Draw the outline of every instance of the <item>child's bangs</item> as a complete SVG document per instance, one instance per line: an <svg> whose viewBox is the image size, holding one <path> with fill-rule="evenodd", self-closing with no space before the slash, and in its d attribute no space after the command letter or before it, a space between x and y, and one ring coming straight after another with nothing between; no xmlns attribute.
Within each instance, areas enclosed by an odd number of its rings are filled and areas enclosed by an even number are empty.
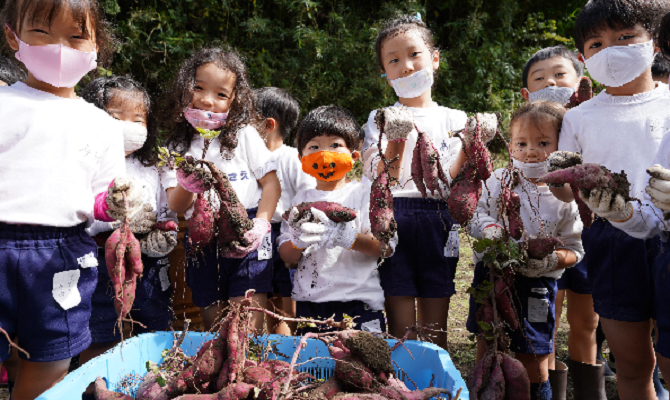
<svg viewBox="0 0 670 400"><path fill-rule="evenodd" d="M29 23L43 23L51 27L53 21L62 10L67 10L71 13L72 17L81 28L84 38L88 39L91 34L88 28L88 18L94 18L97 14L93 7L96 7L95 3L84 0L21 0L16 23L16 30L19 31L24 20ZM92 21L92 26L95 26L97 21Z"/></svg>

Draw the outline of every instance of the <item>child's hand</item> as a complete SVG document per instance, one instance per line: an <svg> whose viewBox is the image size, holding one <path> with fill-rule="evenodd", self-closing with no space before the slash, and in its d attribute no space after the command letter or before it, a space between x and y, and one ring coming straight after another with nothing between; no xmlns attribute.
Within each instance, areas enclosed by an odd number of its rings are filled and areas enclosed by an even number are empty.
<svg viewBox="0 0 670 400"><path fill-rule="evenodd" d="M409 134L414 128L414 120L412 111L403 107L390 107L377 110L377 113L375 117L375 122L380 132L384 133L389 141L396 142L402 142L406 141Z"/></svg>
<svg viewBox="0 0 670 400"><path fill-rule="evenodd" d="M461 133L467 146L474 140L477 129L477 121L481 126L481 139L484 144L488 143L496 136L498 125L498 117L492 113L477 113L475 118L475 116L468 118L467 128Z"/></svg>
<svg viewBox="0 0 670 400"><path fill-rule="evenodd" d="M185 173L183 170L179 169L177 171L177 180L178 184L186 190L192 193L202 193L209 190L210 186L206 182L204 178L195 173L189 174Z"/></svg>
<svg viewBox="0 0 670 400"><path fill-rule="evenodd" d="M645 189L647 193L651 198L652 203L658 208L666 212L670 212L670 170L663 167L658 164L646 170L652 177L649 182L649 186Z"/></svg>
<svg viewBox="0 0 670 400"><path fill-rule="evenodd" d="M352 248L357 237L358 233L357 229L354 227L353 222L339 223L330 220L325 213L315 208L311 208L311 213L319 222L310 222L303 224L303 231L311 232L319 229L323 229L320 239L316 242L317 246L331 249L337 247L341 247L348 250ZM318 227L322 226L325 228Z"/></svg>
<svg viewBox="0 0 670 400"><path fill-rule="evenodd" d="M260 246L264 238L271 230L271 226L269 222L262 218L255 218L252 220L254 225L244 236L246 240L251 244L246 247L242 247L238 246L233 249L225 249L221 252L223 256L229 258L243 258L247 255L257 250Z"/></svg>
<svg viewBox="0 0 670 400"><path fill-rule="evenodd" d="M296 248L305 249L314 243L318 242L320 239L320 232L305 232L302 226L310 220L311 216L307 213L302 219L298 219L299 215L298 207L294 207L290 210L288 219L290 240Z"/></svg>
<svg viewBox="0 0 670 400"><path fill-rule="evenodd" d="M549 155L545 162L545 172L548 173L563 169L569 168L583 163L583 159L581 154L573 152L565 151L555 151ZM564 186L564 184L547 184L548 186L556 188L560 188Z"/></svg>
<svg viewBox="0 0 670 400"><path fill-rule="evenodd" d="M551 252L548 256L541 260L535 259L530 258L526 265L520 265L516 267L517 272L526 277L535 278L541 277L546 274L556 270L558 263L558 258L555 252Z"/></svg>
<svg viewBox="0 0 670 400"><path fill-rule="evenodd" d="M144 187L131 177L125 176L116 178L108 189L108 193L105 200L108 207L107 215L112 218L120 221L124 219L126 215L132 216L142 209L144 198ZM125 193L125 201L122 193ZM126 209L126 201L128 206Z"/></svg>
<svg viewBox="0 0 670 400"><path fill-rule="evenodd" d="M609 188L596 188L590 191L579 189L580 196L588 206L596 215L614 222L622 222L629 219L632 215L633 211L633 207L630 201L627 202L621 195L615 193L613 189Z"/></svg>
<svg viewBox="0 0 670 400"><path fill-rule="evenodd" d="M173 231L152 230L148 235L140 240L141 249L142 253L148 255L146 256L157 258L166 256L177 246L177 233Z"/></svg>

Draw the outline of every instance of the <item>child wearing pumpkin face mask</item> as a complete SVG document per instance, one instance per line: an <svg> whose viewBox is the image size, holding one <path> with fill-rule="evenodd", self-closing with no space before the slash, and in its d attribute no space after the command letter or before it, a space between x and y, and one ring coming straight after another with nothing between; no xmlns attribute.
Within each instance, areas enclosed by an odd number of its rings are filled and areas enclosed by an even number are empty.
<svg viewBox="0 0 670 400"><path fill-rule="evenodd" d="M383 314L384 296L376 269L382 246L371 234L369 210L370 206L370 186L346 178L346 174L352 169L354 161L358 158L359 127L350 111L331 105L312 110L300 124L297 134L297 143L303 170L317 180L316 188L298 192L292 202L288 220L282 222L281 234L278 240L280 257L287 263L299 263L294 278L292 298L297 301L296 314L301 317L335 316L335 320L340 321L346 315L359 317L354 320L356 328L373 332L385 332L385 322ZM313 208L304 215L298 215L297 204L316 201L336 203L356 211L356 216L352 221L337 223L329 219L324 212ZM391 256L397 243L397 236L391 240L384 256Z"/></svg>

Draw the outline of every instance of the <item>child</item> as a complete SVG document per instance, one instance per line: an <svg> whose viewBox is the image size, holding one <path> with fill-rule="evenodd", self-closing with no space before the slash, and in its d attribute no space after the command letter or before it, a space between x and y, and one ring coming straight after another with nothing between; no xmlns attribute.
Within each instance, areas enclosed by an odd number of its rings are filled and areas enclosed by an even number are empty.
<svg viewBox="0 0 670 400"><path fill-rule="evenodd" d="M0 56L0 86L12 85L16 82L26 80L27 74L14 63L9 59L1 55Z"/></svg>
<svg viewBox="0 0 670 400"><path fill-rule="evenodd" d="M534 54L525 65L522 73L523 87L520 92L525 101L548 100L564 105L569 102L572 95L575 91L584 72L584 64L578 60L578 54L560 45L542 49Z"/></svg>
<svg viewBox="0 0 670 400"><path fill-rule="evenodd" d="M382 137L382 149L389 160L399 157L391 166L390 175L400 181L393 188L395 216L398 226L399 245L394 256L382 264L380 271L390 335L403 337L407 328L416 323L433 326L435 330L446 332L450 297L455 293L454 279L458 256L445 257L445 247L454 223L447 210L446 202L439 197L430 196L424 199L411 178L411 160L417 137L417 130L413 130L405 140L390 141ZM379 68L400 99L392 107L405 107L412 111L416 126L430 137L440 153L443 167L450 179L455 177L466 159L460 140L449 133L464 128L468 118L464 112L440 106L432 100L431 89L435 72L439 66L439 52L433 41L432 33L423 21L405 15L386 24L377 37L375 47ZM372 182L383 167L378 155L379 130L375 123L376 111L372 111L367 122L367 134L364 146L364 175ZM445 333L438 333L435 343L445 348L447 344ZM446 198L450 191L445 186L441 194Z"/></svg>
<svg viewBox="0 0 670 400"><path fill-rule="evenodd" d="M155 331L169 330L174 316L170 306L172 287L169 281L169 261L167 257L177 243L176 232L164 232L151 227L157 222L169 220L177 221L176 215L168 209L166 191L161 185L156 149L157 130L150 97L144 88L130 77L115 76L107 78L98 78L87 85L81 93L83 98L122 122L124 127L124 148L126 155L126 172L140 183L144 190L144 209L131 218L130 224L131 230L140 242L142 249L143 276L138 282L131 317L142 325L132 325L133 334ZM119 329L115 329L117 321L113 297L109 290L111 283L106 264L104 247L107 239L119 224L96 221L87 231L98 244L98 282L92 298L92 315L89 325L93 344L80 355L80 365L115 346L121 338Z"/></svg>
<svg viewBox="0 0 670 400"><path fill-rule="evenodd" d="M268 309L273 309L288 316L295 316L295 303L291 298L292 285L289 270L279 255L279 249L276 243L281 227L282 215L289 207L296 193L316 187L316 180L302 171L297 149L284 145L284 141L297 124L299 115L299 106L297 102L289 93L282 89L273 87L267 87L255 90L256 106L259 113L264 119L259 130L264 137L268 148L273 154L277 169L276 173L282 188L281 196L271 222L272 230L273 258L273 290L274 296L268 300ZM280 324L272 318L268 330L272 333L289 335L295 330L294 326L284 323Z"/></svg>
<svg viewBox="0 0 670 400"><path fill-rule="evenodd" d="M193 303L201 309L205 327L208 331L227 301L240 302L248 289L256 289L253 301L265 305L268 293L272 292L272 257L263 257L257 250L261 242L271 231L270 220L274 214L281 190L272 156L255 127L261 122L254 109L252 91L249 86L245 64L234 49L206 48L199 51L184 62L167 96L167 126L172 133L166 144L174 151L199 159L203 158L204 140L196 131L196 127L218 130L222 133L210 143L205 159L211 161L227 175L233 188L254 224L247 237L253 236L252 245L237 251L243 258L226 258L214 249L205 248L203 254L187 259L186 281L193 293ZM198 182L185 182L179 179L175 171L164 174L163 185L167 190L170 209L177 213L185 213L187 219L191 218L196 191L203 185ZM256 329L262 329L263 315L255 312L253 318ZM185 237L186 251L190 252L189 239Z"/></svg>
<svg viewBox="0 0 670 400"><path fill-rule="evenodd" d="M667 86L653 81L651 67L654 57L652 34L660 17L666 13L667 3L653 1L595 0L588 3L576 19L575 42L593 79L604 85L607 89L591 100L567 112L559 142L559 150L582 153L584 163L597 163L615 172L625 171L631 184L631 197L642 198L648 161L657 153L662 137L669 129L670 103ZM655 362L650 332L650 321L654 316L652 263L659 251L659 239L641 240L624 234L603 218L596 218L589 229L584 230L583 239L587 257L588 279L591 285L595 311L599 314L602 326L612 353L616 356L618 392L622 399L654 399L655 395L651 377ZM602 367L571 362L569 366L577 374L589 376ZM568 186L552 190L559 199L572 200L572 194Z"/></svg>
<svg viewBox="0 0 670 400"><path fill-rule="evenodd" d="M523 173L513 190L521 198L521 214L525 238L546 234L558 238L563 244L543 260L530 259L527 265L517 269L512 290L515 307L523 332L519 329L510 333L511 349L526 368L531 384L531 399L552 399L552 389L548 381L548 359L553 350L555 319L554 306L557 289L557 279L563 274L563 269L571 267L582 258L584 253L580 237L583 226L575 203L564 203L554 197L546 184L537 183L537 179L544 173L544 162L551 153L557 150L559 133L565 109L554 101L536 101L525 104L516 111L511 120L509 150L513 158L513 166ZM469 225L470 232L475 238L496 239L503 237L503 218L498 213L498 203L504 169L498 169L486 183L475 214ZM476 288L484 281L489 281L489 269L482 261L482 255L475 253L475 275L472 286ZM471 295L469 316L467 326L470 332L479 333L476 317L479 306ZM477 345L477 361L483 357L486 347L485 339L479 338ZM558 398L565 398L565 385L562 393L553 393Z"/></svg>
<svg viewBox="0 0 670 400"><path fill-rule="evenodd" d="M651 71L652 73L652 77L654 81L661 82L667 85L669 80L670 72L670 61L667 60L663 54L659 52L655 56Z"/></svg>
<svg viewBox="0 0 670 400"><path fill-rule="evenodd" d="M88 72L96 68L98 59L104 64L112 50L98 3L94 1L44 1L24 0L5 2L0 17L8 47L29 71L25 81L0 88L0 157L4 162L0 174L0 279L0 327L30 355L23 354L12 396L16 400L33 399L64 377L68 370L71 358L87 348L91 342L89 327L92 294L97 282L96 244L83 230L95 219L110 221L134 214L141 206L141 188L131 179L124 177L123 143L120 125L102 111L80 99L75 94L74 87ZM0 333L0 361L9 357L9 341ZM123 192L128 200L129 208L124 207Z"/></svg>
<svg viewBox="0 0 670 400"><path fill-rule="evenodd" d="M322 211L312 208L310 220L297 220L297 209L292 207L289 220L282 222L281 235L278 240L280 256L287 263L299 263L294 278L292 298L297 301L296 312L299 317L310 318L326 318L334 315L336 321L342 321L344 314L354 317L355 328L375 332L386 332L383 312L384 300L379 277L376 272L378 259L381 255L381 243L372 236L369 213L370 203L370 186L345 178L359 154L356 150L358 143L359 126L350 111L332 105L320 107L309 112L298 128L297 144L303 171L316 178L316 188L298 192L292 201L291 206L306 202L324 201L336 203L357 211L355 220L345 223L334 223ZM397 242L397 237L393 237L384 257L390 257ZM313 166L332 168L332 174L319 173Z"/></svg>

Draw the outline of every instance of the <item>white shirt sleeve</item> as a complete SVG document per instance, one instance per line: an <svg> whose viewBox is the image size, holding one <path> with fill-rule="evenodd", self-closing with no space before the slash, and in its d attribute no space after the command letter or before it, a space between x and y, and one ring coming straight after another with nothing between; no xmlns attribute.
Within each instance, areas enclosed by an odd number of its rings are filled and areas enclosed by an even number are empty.
<svg viewBox="0 0 670 400"><path fill-rule="evenodd" d="M238 131L238 146L243 141L244 150L243 154L244 160L251 170L257 180L261 179L268 173L276 170L276 163L272 154L267 148L263 140L254 127L248 126Z"/></svg>
<svg viewBox="0 0 670 400"><path fill-rule="evenodd" d="M102 192L106 192L111 182L116 178L126 174L126 164L124 155L123 136L120 125L116 124L111 124L105 134L109 135L108 145L105 152L101 156L100 168L95 173L91 182L93 193L97 194Z"/></svg>
<svg viewBox="0 0 670 400"><path fill-rule="evenodd" d="M581 118L581 114L575 109L567 112L564 117L561 131L559 135L559 140L558 149L561 151L582 152L581 146L578 139L579 131L579 122Z"/></svg>
<svg viewBox="0 0 670 400"><path fill-rule="evenodd" d="M471 235L477 239L481 239L483 230L490 225L502 226L502 224L498 222L498 214L496 201L500 194L500 184L499 177L492 173L492 175L487 181L485 187L482 181L482 194L478 202L476 210L471 220L468 225L468 229Z"/></svg>
<svg viewBox="0 0 670 400"><path fill-rule="evenodd" d="M577 262L579 262L583 259L585 252L583 247L581 235L583 228L583 224L580 217L575 203L573 201L572 208L564 207L565 210L570 210L567 215L562 216L557 227L557 238L561 240L564 244L558 248L561 249L567 249L573 251L577 257Z"/></svg>

